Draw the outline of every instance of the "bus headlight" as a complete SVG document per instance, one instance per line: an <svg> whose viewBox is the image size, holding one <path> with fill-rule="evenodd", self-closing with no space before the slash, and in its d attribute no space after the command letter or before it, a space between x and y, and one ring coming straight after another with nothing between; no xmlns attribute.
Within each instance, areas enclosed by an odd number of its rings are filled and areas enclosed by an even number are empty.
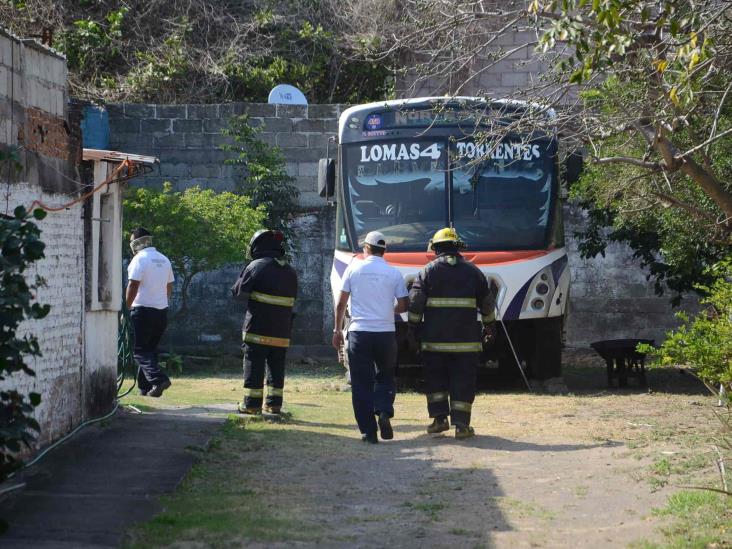
<svg viewBox="0 0 732 549"><path fill-rule="evenodd" d="M542 282L536 286L536 290L538 294L542 295L546 295L549 291L549 287L546 283Z"/></svg>
<svg viewBox="0 0 732 549"><path fill-rule="evenodd" d="M537 310L540 310L544 308L544 302L542 299L536 298L532 303L532 307Z"/></svg>

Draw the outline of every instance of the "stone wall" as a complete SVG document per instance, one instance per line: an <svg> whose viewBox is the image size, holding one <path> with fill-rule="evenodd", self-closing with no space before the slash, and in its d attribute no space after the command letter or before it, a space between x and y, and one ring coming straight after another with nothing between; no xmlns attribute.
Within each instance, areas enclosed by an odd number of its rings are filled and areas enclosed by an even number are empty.
<svg viewBox="0 0 732 549"><path fill-rule="evenodd" d="M63 204L78 196L81 187L77 167L81 160L80 113L68 107L66 92L66 61L59 54L32 41L19 39L0 29L0 147L22 146L18 152L22 167L20 173L2 171L1 176L3 199L0 206L3 214L11 214L18 205L29 207L35 199L51 205ZM0 383L0 388L17 388L21 393L38 392L43 396L35 414L41 426L40 444L49 442L68 432L89 415L84 403L90 397L84 393L87 382L84 367L83 337L84 311L84 230L81 203L50 214L39 225L45 245L45 258L33 265L28 274L30 281L40 275L46 282L36 293L38 302L51 305L50 314L44 319L30 321L21 325L21 334L31 333L37 335L42 356L28 361L36 376L17 374ZM113 403L115 380L113 375L102 409L109 410ZM116 331L110 336L116 340Z"/></svg>
<svg viewBox="0 0 732 549"><path fill-rule="evenodd" d="M290 107L255 104L225 104L221 105L116 105L110 107L112 147L121 150L158 156L161 162L159 171L133 183L158 187L167 179L180 189L197 184L221 190L234 188L236 173L223 163L228 155L217 148L228 140L219 133L230 116L247 112L262 129L261 139L280 146L286 158L288 172L295 177L301 193L302 215L294 222L299 246L294 263L301 280L300 298L297 303L294 342L299 345L328 345L332 323L331 298L329 279L334 238L333 231L334 210L316 195L317 159L325 157L327 139L336 134L337 118L344 105L314 105L306 107ZM614 337L649 337L659 340L674 321L667 298L658 298L628 248L616 245L609 248L605 258L581 260L577 253L577 244L572 235L582 221L582 212L572 207L566 207L566 233L573 279L568 330L568 345L585 346L591 341ZM229 298L228 291L240 267L232 267L217 272L199 276L191 286L191 315L186 321L173 323L170 332L170 341L176 349L195 348L199 350L234 350L237 344L242 314Z"/></svg>
<svg viewBox="0 0 732 549"><path fill-rule="evenodd" d="M195 185L222 191L235 189L237 170L223 162L233 154L220 150L221 145L233 142L221 133L230 117L247 114L253 124L261 128L260 140L278 146L284 154L288 173L295 178L303 211L294 224L298 239L293 263L299 274L300 290L295 312L294 343L298 345L320 345L327 341L331 328L323 323L331 314L329 278L332 253L323 253L332 242L332 211L317 194L317 178L318 160L326 156L329 137L336 137L338 117L345 107L338 105L284 106L280 105L232 103L217 105L150 105L132 104L110 105L111 148L134 153L154 155L160 159L159 169L145 177L135 180L132 184L159 187L168 180L179 190ZM174 319L166 343L176 350L191 348L232 351L239 345L242 311L230 298L229 290L241 266L233 266L213 273L198 275L190 286L190 313L183 319ZM331 156L336 151L330 143Z"/></svg>

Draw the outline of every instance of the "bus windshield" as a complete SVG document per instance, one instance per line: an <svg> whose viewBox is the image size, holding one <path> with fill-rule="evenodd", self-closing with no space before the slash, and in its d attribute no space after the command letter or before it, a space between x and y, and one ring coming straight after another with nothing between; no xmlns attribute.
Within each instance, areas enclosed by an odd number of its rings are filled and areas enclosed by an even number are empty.
<svg viewBox="0 0 732 549"><path fill-rule="evenodd" d="M390 252L424 251L434 232L452 223L471 251L538 249L547 248L554 219L556 188L554 160L556 143L550 139L527 141L509 139L493 146L472 143L469 139L457 141L439 137L364 142L344 145L342 181L344 214L355 250L360 248L368 232L377 230L385 234ZM340 227L339 246L346 245L345 227Z"/></svg>
<svg viewBox="0 0 732 549"><path fill-rule="evenodd" d="M482 157L475 154L470 158L470 143L464 148L458 143L457 152L464 151L453 165L453 223L469 249L490 250L539 249L546 247L553 208L554 187L552 157L549 150L550 141L530 143L500 143Z"/></svg>
<svg viewBox="0 0 732 549"><path fill-rule="evenodd" d="M403 141L399 140L352 145L344 148L344 202L360 248L368 231L379 230L386 236L390 251L424 251L433 233L447 224L446 175L447 156L444 141L415 139Z"/></svg>

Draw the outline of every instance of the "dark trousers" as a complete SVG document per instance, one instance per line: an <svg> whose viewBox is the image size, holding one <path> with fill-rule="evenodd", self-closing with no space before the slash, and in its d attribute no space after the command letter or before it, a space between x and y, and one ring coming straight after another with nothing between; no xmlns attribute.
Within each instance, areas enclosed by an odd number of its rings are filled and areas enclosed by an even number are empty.
<svg viewBox="0 0 732 549"><path fill-rule="evenodd" d="M351 382L352 402L357 423L362 434L375 434L377 429L375 414L386 413L389 417L393 417L394 411L393 406L396 390L394 375L397 357L397 344L394 332L377 332L351 331L348 335L348 353Z"/></svg>
<svg viewBox="0 0 732 549"><path fill-rule="evenodd" d="M161 371L158 362L158 345L167 325L167 309L159 309L147 307L134 307L130 312L130 316L134 329L134 344L133 355L139 366L137 380L139 389L143 391L149 391L153 385L157 385L169 379L167 375Z"/></svg>
<svg viewBox="0 0 732 549"><path fill-rule="evenodd" d="M266 371L267 389L266 405L274 407L282 407L285 376L285 370L286 348L247 343L243 345L244 353L244 385L245 391L244 406L248 408L261 409L264 398L264 382Z"/></svg>
<svg viewBox="0 0 732 549"><path fill-rule="evenodd" d="M479 360L479 353L458 353L422 352L424 373L427 391L428 411L431 418L451 416L453 424L468 426L470 422L472 405L475 398L477 369Z"/></svg>

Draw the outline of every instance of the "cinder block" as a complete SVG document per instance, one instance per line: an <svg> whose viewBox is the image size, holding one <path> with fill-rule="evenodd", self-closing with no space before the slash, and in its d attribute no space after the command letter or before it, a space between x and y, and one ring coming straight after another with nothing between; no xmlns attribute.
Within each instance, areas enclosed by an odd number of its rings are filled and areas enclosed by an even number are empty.
<svg viewBox="0 0 732 549"><path fill-rule="evenodd" d="M270 118L268 117L263 119L263 132L291 132L293 125L292 121L288 118Z"/></svg>
<svg viewBox="0 0 732 549"><path fill-rule="evenodd" d="M154 136L153 143L153 147L161 149L185 149L185 134L174 134L163 134L159 136Z"/></svg>
<svg viewBox="0 0 732 549"><path fill-rule="evenodd" d="M132 117L140 119L149 119L155 117L155 105L135 104L124 104L120 106L122 106L124 114L129 117Z"/></svg>
<svg viewBox="0 0 732 549"><path fill-rule="evenodd" d="M156 118L161 119L185 119L187 116L187 105L156 105Z"/></svg>
<svg viewBox="0 0 732 549"><path fill-rule="evenodd" d="M317 177L318 173L318 163L312 162L302 162L297 165L298 169L296 174L301 177L305 176L308 177Z"/></svg>
<svg viewBox="0 0 732 549"><path fill-rule="evenodd" d="M172 123L171 119L142 119L141 122L141 133L166 133L171 131ZM127 114L127 109L125 111Z"/></svg>
<svg viewBox="0 0 732 549"><path fill-rule="evenodd" d="M173 133L201 133L202 129L202 120L173 119Z"/></svg>
<svg viewBox="0 0 732 549"><path fill-rule="evenodd" d="M228 127L226 120L220 119L207 119L203 121L203 131L206 133L221 133L222 130Z"/></svg>
<svg viewBox="0 0 732 549"><path fill-rule="evenodd" d="M130 134L124 133L116 133L112 127L110 138L110 147L127 152L141 154L151 153L153 150L153 137L151 134L135 133Z"/></svg>
<svg viewBox="0 0 732 549"><path fill-rule="evenodd" d="M338 120L336 117L335 119L325 120L324 123L324 131L329 134L337 135L338 129Z"/></svg>
<svg viewBox="0 0 732 549"><path fill-rule="evenodd" d="M277 117L277 112L276 105L272 104L262 103L244 103L244 112L251 117L259 117L263 118L268 117Z"/></svg>
<svg viewBox="0 0 732 549"><path fill-rule="evenodd" d="M257 139L271 146L276 146L276 134L272 133L261 133L257 135Z"/></svg>
<svg viewBox="0 0 732 549"><path fill-rule="evenodd" d="M308 105L308 113L309 119L322 119L337 118L339 114L339 110L338 105L330 104L322 104L318 105Z"/></svg>
<svg viewBox="0 0 732 549"><path fill-rule="evenodd" d="M524 72L515 72L511 73L505 73L501 75L501 83L503 87L517 87L526 85L528 82L528 74Z"/></svg>
<svg viewBox="0 0 732 549"><path fill-rule="evenodd" d="M219 117L219 104L193 104L187 106L187 115L189 119L215 119Z"/></svg>
<svg viewBox="0 0 732 549"><path fill-rule="evenodd" d="M307 118L308 114L308 106L294 105L285 105L278 104L276 107L276 117L303 118Z"/></svg>
<svg viewBox="0 0 732 549"><path fill-rule="evenodd" d="M166 162L160 164L160 174L164 177L187 177L191 175L190 165L186 163L170 163Z"/></svg>
<svg viewBox="0 0 732 549"><path fill-rule="evenodd" d="M141 128L141 121L136 118L125 117L119 118L114 118L110 117L110 132L115 133L139 133Z"/></svg>
<svg viewBox="0 0 732 549"><path fill-rule="evenodd" d="M219 178L221 175L221 166L218 164L200 164L198 165L192 165L190 171L191 176L195 178Z"/></svg>
<svg viewBox="0 0 732 549"><path fill-rule="evenodd" d="M335 157L336 148L335 139L330 139L335 137L334 135L322 134L307 134L308 142L308 148L322 150L322 156L325 157L326 148L329 148L331 157Z"/></svg>
<svg viewBox="0 0 732 549"><path fill-rule="evenodd" d="M286 149L282 151L286 161L291 162L317 162L321 156L321 151L312 149L307 149L294 148L290 149Z"/></svg>
<svg viewBox="0 0 732 549"><path fill-rule="evenodd" d="M185 144L186 148L200 148L209 147L210 145L209 141L211 136L201 133L186 133L185 136Z"/></svg>
<svg viewBox="0 0 732 549"><path fill-rule="evenodd" d="M306 135L295 133L277 133L276 136L276 142L278 147L284 148L299 147L306 148L308 144Z"/></svg>
<svg viewBox="0 0 732 549"><path fill-rule="evenodd" d="M293 132L305 132L322 133L324 130L324 125L323 120L317 119L302 119L294 122L293 127Z"/></svg>
<svg viewBox="0 0 732 549"><path fill-rule="evenodd" d="M295 184L299 191L304 192L313 191L317 191L317 177L297 176L295 182Z"/></svg>
<svg viewBox="0 0 732 549"><path fill-rule="evenodd" d="M206 135L208 146L212 148L217 149L224 145L230 145L234 144L234 139L230 136L219 133L220 134L208 134Z"/></svg>
<svg viewBox="0 0 732 549"><path fill-rule="evenodd" d="M237 102L236 103L232 102L233 103L225 103L219 105L219 117L226 119L243 115L246 111L246 104Z"/></svg>

